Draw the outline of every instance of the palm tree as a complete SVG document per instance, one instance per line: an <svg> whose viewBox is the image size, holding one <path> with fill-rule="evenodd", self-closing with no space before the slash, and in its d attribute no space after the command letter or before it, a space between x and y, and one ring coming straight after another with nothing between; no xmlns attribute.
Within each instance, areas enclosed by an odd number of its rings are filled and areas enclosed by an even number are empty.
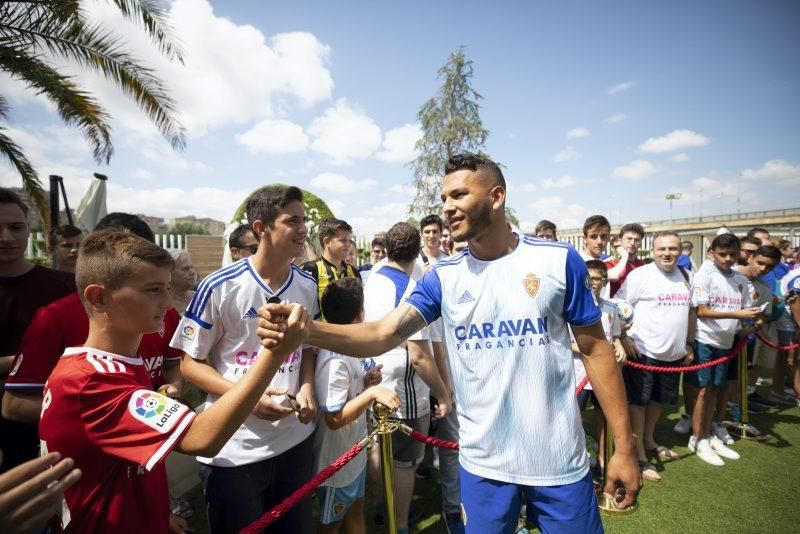
<svg viewBox="0 0 800 534"><path fill-rule="evenodd" d="M77 63L80 67L97 72L118 85L128 97L132 98L175 149L185 148L186 132L176 115L175 102L170 98L164 85L156 76L154 71L141 63L123 48L113 32L97 24L89 23L80 0L38 0L24 1L0 0L0 68L25 83L32 90L46 97L54 103L62 120L68 125L77 127L93 146L93 157L99 163L108 163L113 153L110 133L109 115L91 93L78 86L71 77L61 73L55 65L56 60ZM158 0L110 0L124 17L139 24L167 59L182 61L180 49L170 36L171 30ZM50 221L43 188L37 173L21 149L7 134L7 129L0 125L0 151L21 176L24 189L38 206L46 225ZM8 101L0 93L0 119L6 119L8 112Z"/></svg>

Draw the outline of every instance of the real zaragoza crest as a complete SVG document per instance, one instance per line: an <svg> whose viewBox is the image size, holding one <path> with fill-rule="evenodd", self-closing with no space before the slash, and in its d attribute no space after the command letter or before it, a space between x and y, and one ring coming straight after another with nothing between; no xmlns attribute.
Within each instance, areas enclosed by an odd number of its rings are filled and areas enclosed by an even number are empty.
<svg viewBox="0 0 800 534"><path fill-rule="evenodd" d="M527 292L531 298L535 297L539 289L540 285L540 279L533 273L528 273L523 280L523 284Z"/></svg>

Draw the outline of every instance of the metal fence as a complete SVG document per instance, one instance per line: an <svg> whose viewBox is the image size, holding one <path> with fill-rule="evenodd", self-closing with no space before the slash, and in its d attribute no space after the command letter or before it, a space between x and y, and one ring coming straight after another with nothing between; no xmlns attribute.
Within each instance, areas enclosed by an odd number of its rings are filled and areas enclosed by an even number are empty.
<svg viewBox="0 0 800 534"><path fill-rule="evenodd" d="M26 256L30 258L41 259L46 259L50 257L46 250L46 241L44 232L32 232L29 238L26 252ZM186 248L186 235L162 234L155 234L155 243L166 249L177 249L182 250Z"/></svg>

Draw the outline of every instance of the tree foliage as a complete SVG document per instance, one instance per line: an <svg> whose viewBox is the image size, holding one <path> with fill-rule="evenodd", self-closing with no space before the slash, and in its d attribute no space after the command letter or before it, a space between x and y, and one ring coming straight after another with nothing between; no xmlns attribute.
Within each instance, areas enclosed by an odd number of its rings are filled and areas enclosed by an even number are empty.
<svg viewBox="0 0 800 534"><path fill-rule="evenodd" d="M416 195L409 212L423 216L432 213L441 213L440 195L446 162L454 154L467 151L480 152L484 145L489 133L483 126L479 113L479 101L482 97L472 86L473 69L472 62L465 57L463 47L459 47L457 51L451 54L446 64L438 70L438 76L443 82L435 97L431 98L419 109L418 118L424 134L415 146L418 156L410 165L413 171L416 190Z"/></svg>
<svg viewBox="0 0 800 534"><path fill-rule="evenodd" d="M113 82L144 111L174 148L179 149L185 146L186 131L177 118L175 104L154 72L124 49L123 43L112 30L88 21L81 0L0 1L0 69L25 83L31 90L48 98L55 106L62 120L69 126L76 126L91 143L95 160L99 163L108 163L113 153L109 115L91 93L78 86L73 78L64 74L62 64L70 63L99 74ZM181 61L180 51L169 35L171 30L160 2L153 0L110 0L125 18L138 24L167 58ZM7 129L0 125L0 151L21 176L24 188L38 207L47 225L49 216L43 187L37 173L21 149L7 134ZM6 119L8 111L7 101L0 95L0 119Z"/></svg>

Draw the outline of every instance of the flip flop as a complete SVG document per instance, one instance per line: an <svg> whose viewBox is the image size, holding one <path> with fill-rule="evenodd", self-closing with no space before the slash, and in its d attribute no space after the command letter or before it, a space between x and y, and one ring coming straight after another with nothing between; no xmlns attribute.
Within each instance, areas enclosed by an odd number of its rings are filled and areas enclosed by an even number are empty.
<svg viewBox="0 0 800 534"><path fill-rule="evenodd" d="M653 449L649 449L647 452L650 454L658 455L661 460L665 462L675 461L680 459L680 456L665 446L661 445Z"/></svg>
<svg viewBox="0 0 800 534"><path fill-rule="evenodd" d="M639 461L638 464L640 468L642 476L644 479L655 482L661 482L661 477L653 464L647 461Z"/></svg>

